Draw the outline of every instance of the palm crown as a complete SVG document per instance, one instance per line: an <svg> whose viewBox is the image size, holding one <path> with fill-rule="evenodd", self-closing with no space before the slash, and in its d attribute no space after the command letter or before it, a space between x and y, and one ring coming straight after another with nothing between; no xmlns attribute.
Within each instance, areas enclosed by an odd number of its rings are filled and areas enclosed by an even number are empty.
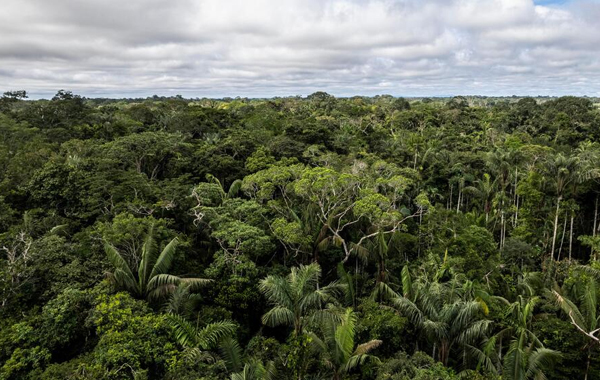
<svg viewBox="0 0 600 380"><path fill-rule="evenodd" d="M127 291L139 298L145 298L156 299L169 293L181 284L191 287L198 287L207 284L211 280L199 278L184 278L170 274L168 272L173 261L178 243L178 239L174 238L166 245L159 255L157 255L157 245L154 239L152 226L147 235L144 243L142 247L141 259L137 268L132 267L123 256L113 245L106 243L105 248L108 258L115 270L109 275L118 287Z"/></svg>

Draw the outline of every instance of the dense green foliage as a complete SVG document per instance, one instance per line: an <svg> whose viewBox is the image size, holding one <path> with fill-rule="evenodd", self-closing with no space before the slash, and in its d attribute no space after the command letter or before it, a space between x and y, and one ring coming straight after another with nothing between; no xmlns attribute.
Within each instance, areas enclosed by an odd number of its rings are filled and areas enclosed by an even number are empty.
<svg viewBox="0 0 600 380"><path fill-rule="evenodd" d="M600 109L590 99L570 97L551 99L492 99L470 98L404 100L388 96L338 99L320 91L305 98L186 100L180 97L131 100L92 100L61 90L52 100L26 101L22 92L5 93L0 102L0 379L459 379L548 379L600 378L599 342L600 236Z"/></svg>

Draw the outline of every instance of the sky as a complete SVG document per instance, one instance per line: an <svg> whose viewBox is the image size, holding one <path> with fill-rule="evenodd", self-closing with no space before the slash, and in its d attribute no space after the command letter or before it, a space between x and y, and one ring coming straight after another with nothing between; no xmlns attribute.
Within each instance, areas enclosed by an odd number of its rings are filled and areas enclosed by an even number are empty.
<svg viewBox="0 0 600 380"><path fill-rule="evenodd" d="M513 95L575 95L600 96L600 0L152 0L0 0L0 91L27 90L31 98L50 97L61 88L88 97L144 97L154 95L196 97L264 97L306 95L319 90L339 96L387 94L406 97L468 95L508 96Z"/></svg>

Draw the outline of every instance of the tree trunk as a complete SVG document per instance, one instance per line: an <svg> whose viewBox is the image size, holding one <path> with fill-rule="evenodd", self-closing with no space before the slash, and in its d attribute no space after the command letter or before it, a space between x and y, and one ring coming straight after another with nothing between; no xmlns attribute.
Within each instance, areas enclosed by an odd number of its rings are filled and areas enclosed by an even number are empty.
<svg viewBox="0 0 600 380"><path fill-rule="evenodd" d="M501 221L500 242L500 248L503 248L505 235L506 225L504 205L504 200L505 194L503 191L500 206L501 217Z"/></svg>
<svg viewBox="0 0 600 380"><path fill-rule="evenodd" d="M449 352L449 346L448 342L444 341L442 341L440 345L439 352L439 356L440 360L444 366L447 366L448 362Z"/></svg>
<svg viewBox="0 0 600 380"><path fill-rule="evenodd" d="M500 238L500 248L504 247L503 246L503 239L504 221L504 211L501 211L501 215Z"/></svg>
<svg viewBox="0 0 600 380"><path fill-rule="evenodd" d="M556 244L557 231L558 225L558 221L560 209L560 203L562 198L562 194L557 197L557 202L555 216L553 235L552 239L551 252L550 252L552 262L554 259L554 255Z"/></svg>
<svg viewBox="0 0 600 380"><path fill-rule="evenodd" d="M598 207L598 195L596 196L595 205L594 219L593 230L593 235L591 236L595 237L596 235L597 225Z"/></svg>
<svg viewBox="0 0 600 380"><path fill-rule="evenodd" d="M557 257L557 261L559 261L561 257L565 237L566 233L567 223L567 219L565 215L565 217L563 227L563 231L561 236L561 240Z"/></svg>
<svg viewBox="0 0 600 380"><path fill-rule="evenodd" d="M570 229L569 248L569 262L571 262L572 256L572 252L573 234L573 227L574 219L574 215L572 212L571 216L570 225Z"/></svg>
<svg viewBox="0 0 600 380"><path fill-rule="evenodd" d="M421 228L422 224L422 220L423 212L421 211L419 215L419 220L418 239L418 258L420 258L421 247L422 243L421 241L422 235L422 230Z"/></svg>
<svg viewBox="0 0 600 380"><path fill-rule="evenodd" d="M413 166L413 170L416 170L417 162L418 154L418 150L415 150L414 161Z"/></svg>
<svg viewBox="0 0 600 380"><path fill-rule="evenodd" d="M518 201L517 189L518 179L518 167L516 167L515 170L515 180L514 184L513 205L517 206L516 205Z"/></svg>
<svg viewBox="0 0 600 380"><path fill-rule="evenodd" d="M592 348L588 347L588 351L587 362L586 369L584 377L584 380L586 380L588 379L588 375L591 361L591 349Z"/></svg>
<svg viewBox="0 0 600 380"><path fill-rule="evenodd" d="M516 229L518 222L519 224L519 195L517 195L517 201L515 211L515 222L514 226Z"/></svg>

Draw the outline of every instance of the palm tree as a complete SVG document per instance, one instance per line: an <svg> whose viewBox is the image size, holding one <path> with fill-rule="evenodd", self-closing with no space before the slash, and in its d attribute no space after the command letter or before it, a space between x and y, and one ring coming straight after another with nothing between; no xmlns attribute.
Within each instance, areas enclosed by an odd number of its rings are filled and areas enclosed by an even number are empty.
<svg viewBox="0 0 600 380"><path fill-rule="evenodd" d="M464 197L465 199L464 189L470 187L466 184L473 181L473 175L469 172L471 169L470 165L466 165L460 162L455 164L451 167L450 171L451 176L449 180L451 196L452 196L452 189L455 182L457 185L458 193L456 209L457 214L461 210L461 206L465 203ZM449 202L452 203L452 200Z"/></svg>
<svg viewBox="0 0 600 380"><path fill-rule="evenodd" d="M120 288L127 291L138 298L155 299L165 295L172 291L180 284L193 288L205 285L212 280L197 278L183 278L168 273L173 260L178 242L177 238L172 239L157 256L157 246L154 240L153 226L151 226L145 240L142 249L141 259L137 267L130 266L124 256L111 244L105 242L105 251L114 270L110 275L111 280Z"/></svg>
<svg viewBox="0 0 600 380"><path fill-rule="evenodd" d="M514 171L513 204L516 210L517 199L518 167L523 157L521 151L512 149L504 150L499 149L489 153L486 158L486 166L495 174L495 178L494 182L497 182L498 192L493 198L497 200L498 212L500 216L500 247L503 247L506 235L506 207L509 201L507 194L507 190L511 181L511 173ZM517 215L515 212L515 224Z"/></svg>
<svg viewBox="0 0 600 380"><path fill-rule="evenodd" d="M201 300L201 294L193 293L188 285L184 284L179 284L169 295L167 300L162 307L162 312L169 314L177 314L186 317L191 317L196 307Z"/></svg>
<svg viewBox="0 0 600 380"><path fill-rule="evenodd" d="M166 317L174 331L175 337L178 343L182 345L186 350L185 355L188 360L196 360L213 356L208 350L214 350L220 343L222 350L227 350L228 346L237 345L231 338L235 331L236 325L230 321L221 321L209 324L203 327L191 323L179 315L170 314ZM235 351L235 348L227 351Z"/></svg>
<svg viewBox="0 0 600 380"><path fill-rule="evenodd" d="M270 326L288 325L293 327L294 337L298 337L304 330L307 323L333 315L323 308L328 303L335 302L335 296L339 295L341 287L335 283L319 288L318 283L322 271L318 264L314 263L309 265L300 265L300 267L293 267L290 274L286 277L275 276L271 275L260 281L260 288L268 300L273 306L262 318L263 324Z"/></svg>
<svg viewBox="0 0 600 380"><path fill-rule="evenodd" d="M271 361L264 365L262 362L254 360L247 363L243 367L242 371L231 374L230 380L270 380L275 378L276 370L274 363Z"/></svg>
<svg viewBox="0 0 600 380"><path fill-rule="evenodd" d="M584 378L587 380L593 349L600 347L600 314L598 308L598 284L595 278L591 277L569 288L557 288L552 290L548 290L547 294L568 316L572 325L582 334L586 337L587 343L584 348L588 352L586 369ZM568 298L566 294L571 294L571 299Z"/></svg>
<svg viewBox="0 0 600 380"><path fill-rule="evenodd" d="M351 308L347 308L339 323L330 319L322 325L322 339L313 333L310 333L312 340L313 347L321 357L323 362L332 372L332 380L340 380L344 374L356 368L368 360L379 362L378 358L367 353L382 344L382 340L374 340L355 346L355 332L356 316Z"/></svg>
<svg viewBox="0 0 600 380"><path fill-rule="evenodd" d="M223 183L212 174L206 174L206 178L209 183L215 184L219 187L219 191L221 196L221 200L223 201L227 199L231 199L236 197L240 190L241 189L242 181L238 179L238 180L233 181L228 190L226 191Z"/></svg>
<svg viewBox="0 0 600 380"><path fill-rule="evenodd" d="M398 236L398 234L393 234L388 240L383 233L379 233L376 240L372 245L372 249L368 250L368 254L375 256L377 263L377 272L375 288L373 290L371 294L371 298L379 300L380 302L384 299L394 298L399 295L394 291L390 285L388 272L386 266L387 259L389 255L397 246L395 243L394 238Z"/></svg>
<svg viewBox="0 0 600 380"><path fill-rule="evenodd" d="M472 297L472 286L463 286L455 276L448 282L431 281L423 277L413 282L407 267L402 270L403 296L394 298L392 302L428 339L433 345L433 352L432 356L447 365L452 348L459 347L464 357L467 345L473 345L485 337L491 322L483 318L487 311L487 307L482 299Z"/></svg>
<svg viewBox="0 0 600 380"><path fill-rule="evenodd" d="M553 178L556 192L556 206L553 230L551 252L551 259L554 260L554 256L558 226L558 222L560 211L560 205L568 185L573 181L577 179L579 166L579 159L575 156L566 156L559 152L554 158L548 161L547 168L548 174Z"/></svg>
<svg viewBox="0 0 600 380"><path fill-rule="evenodd" d="M485 220L487 225L489 220L489 216L491 212L494 198L496 191L496 180L492 180L490 175L487 173L483 173L483 179L475 181L476 186L470 186L464 189L465 192L469 192L474 194L477 198L481 199L484 213L486 217Z"/></svg>
<svg viewBox="0 0 600 380"><path fill-rule="evenodd" d="M517 380L540 379L545 378L544 371L560 356L559 352L546 348L533 332L531 326L535 307L540 297L525 298L519 294L517 301L509 305L505 317L510 325L491 338L484 349L485 355L480 356L480 364L487 360L486 368L491 371L495 370L490 355L498 342L504 337L512 337L507 354L502 359L502 347L499 347L494 357L495 361L503 361L502 372L502 379ZM495 297L499 299L508 302L499 297Z"/></svg>

